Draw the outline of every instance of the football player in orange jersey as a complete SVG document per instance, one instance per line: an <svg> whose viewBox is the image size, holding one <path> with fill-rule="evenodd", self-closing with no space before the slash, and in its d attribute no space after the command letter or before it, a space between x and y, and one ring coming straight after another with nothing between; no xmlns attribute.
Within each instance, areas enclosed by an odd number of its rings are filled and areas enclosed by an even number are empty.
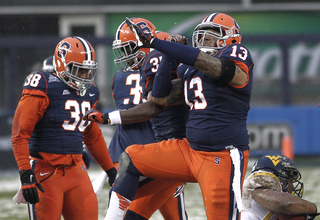
<svg viewBox="0 0 320 220"><path fill-rule="evenodd" d="M137 41L133 33L124 21L119 26L116 32L113 48L115 56L114 61L119 70L115 74L113 80L113 93L118 109L124 109L129 110L135 106L141 102L140 97L147 99L149 93L151 93L153 79L162 54L155 50L151 51L150 48L141 48L135 51L137 45ZM188 219L184 206L183 192L184 184L180 188L181 183L168 181L159 180L155 181L149 178L144 178L139 183L139 189L136 196L125 215L125 219L149 219L158 208L165 220ZM155 119L158 121L151 121L156 135L156 141L185 137L185 121L186 117L183 113L184 106L179 106L175 108L169 108L160 116ZM111 156L114 162L118 162L120 154L130 145L148 141L150 136L140 136L146 133L147 129L142 129L142 123L135 123L149 119L145 114L142 119L133 118L132 124L119 125L114 138L109 148ZM155 26L149 21L142 18L132 18L145 30L149 30L155 34ZM168 40L169 34L161 31L159 38ZM173 68L173 77L177 78L176 72ZM88 112L99 112L93 109ZM153 193L156 188L158 193Z"/></svg>
<svg viewBox="0 0 320 220"><path fill-rule="evenodd" d="M240 219L240 213L243 209L241 197L241 190L243 181L247 168L249 153L249 137L246 124L248 112L250 108L250 101L253 79L253 62L250 52L241 42L242 37L239 25L232 17L223 13L212 13L204 18L202 22L195 28L192 39L193 47L161 40L156 38L152 33L144 30L127 17L127 25L134 31L138 41L138 46L144 48L154 48L164 54L156 75L161 77L155 79L152 95L152 100L158 104L168 105L177 104L177 101L184 101L190 108L186 125L186 139L169 140L145 145L133 145L127 148L120 158L118 174L114 185L107 214L105 220L112 220L121 219L136 193L139 176L143 175L155 179L199 183L203 197L207 220L217 220ZM171 64L170 58L182 63L178 69L180 85L179 91L171 84L170 71L163 71L169 65L161 65L165 59L167 64ZM119 112L114 114L96 116L97 121L108 121L112 122L123 117L126 113ZM176 94L180 97L170 97Z"/></svg>
<svg viewBox="0 0 320 220"><path fill-rule="evenodd" d="M150 88L152 88L153 76L157 66L155 61L158 61L160 53L156 51L151 51L150 48L141 48L133 53L134 48L137 46L134 34L123 21L119 26L116 32L113 44L113 48L116 58L113 60L119 69L113 79L113 87L113 92L118 108L129 108L142 102L137 98L142 96L146 101L148 94L145 90L146 85L151 81ZM184 207L183 193L173 197L180 184L166 181L154 181L150 178L146 178L139 183L140 186L138 194L126 213L125 219L149 219L158 208L165 220L188 219ZM112 140L120 140L110 143L110 148L111 158L118 163L120 154L130 145L145 142L150 138L146 136L141 136L142 129L140 123L135 126L131 124L118 126L117 133L118 137ZM153 142L176 137L179 138L181 134L185 135L184 121L180 121L180 117L174 116L174 112L170 111L172 116L177 120L173 120L167 115L157 119L163 121L170 121L171 125L167 123L160 126L153 121L152 122L153 127L156 134L156 138ZM152 23L146 19L142 18L133 18L144 30L148 30L154 33L156 29ZM146 196L140 197L147 191L151 191L155 188L162 189L160 192ZM165 32L161 32L158 38L168 40L169 34ZM159 129L165 126L166 133L162 132L159 140ZM148 75L148 80L141 80L144 76L145 71ZM117 151L113 145L117 141L118 145ZM127 79L121 84L120 79ZM134 84L135 79L140 80ZM178 115L182 115L180 110ZM175 127L171 124L177 124ZM171 130L167 129L171 126Z"/></svg>
<svg viewBox="0 0 320 220"><path fill-rule="evenodd" d="M68 37L58 43L54 52L54 63L55 71L51 73L39 70L28 75L24 83L22 97L17 106L13 122L11 139L14 155L19 169L23 198L30 204L35 204L34 214L38 220L60 220L62 215L66 219L83 219L98 220L98 202L88 175L86 166L83 160L83 144L85 144L93 157L99 164L109 177L109 185L113 184L116 174L116 170L113 165L102 132L96 123L87 122L81 118L86 111L96 106L99 99L99 90L94 83L94 79L97 67L94 50L90 43L81 37Z"/></svg>

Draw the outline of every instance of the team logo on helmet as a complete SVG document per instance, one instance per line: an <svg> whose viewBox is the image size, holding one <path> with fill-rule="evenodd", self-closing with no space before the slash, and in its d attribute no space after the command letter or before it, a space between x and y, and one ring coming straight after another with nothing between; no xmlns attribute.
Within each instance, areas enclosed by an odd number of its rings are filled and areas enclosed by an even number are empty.
<svg viewBox="0 0 320 220"><path fill-rule="evenodd" d="M115 56L114 62L120 71L126 72L133 70L138 70L140 67L144 59L150 52L150 48L140 48L134 33L130 29L125 22L121 23L116 32L115 39L113 42L112 48ZM155 38L157 35L155 34L156 29L153 24L149 21L145 19L141 18L131 18L134 23L141 28L143 32L152 34Z"/></svg>
<svg viewBox="0 0 320 220"><path fill-rule="evenodd" d="M271 160L274 165L274 166L278 166L276 165L281 162L281 156L265 156L267 157Z"/></svg>
<svg viewBox="0 0 320 220"><path fill-rule="evenodd" d="M252 172L261 171L265 171L273 173L273 174L279 178L283 192L288 192L289 186L290 184L292 187L289 192L296 195L300 197L302 197L302 196L304 189L303 184L300 180L301 178L301 174L300 172L291 159L285 156L281 155L265 155L267 156L263 156L257 160L253 166L252 171Z"/></svg>
<svg viewBox="0 0 320 220"><path fill-rule="evenodd" d="M151 33L151 30L146 22L142 21L140 23L139 21L136 25L140 27L141 30L145 33Z"/></svg>
<svg viewBox="0 0 320 220"><path fill-rule="evenodd" d="M64 58L71 47L71 45L67 42L60 42L62 43L58 45L57 56L62 59L63 58Z"/></svg>
<svg viewBox="0 0 320 220"><path fill-rule="evenodd" d="M60 79L63 82L80 93L80 95L85 95L87 90L93 85L96 72L97 68L97 64L95 61L95 53L93 48L89 42L84 39L80 37L68 37L59 42L56 47L54 54L54 59L55 73Z"/></svg>

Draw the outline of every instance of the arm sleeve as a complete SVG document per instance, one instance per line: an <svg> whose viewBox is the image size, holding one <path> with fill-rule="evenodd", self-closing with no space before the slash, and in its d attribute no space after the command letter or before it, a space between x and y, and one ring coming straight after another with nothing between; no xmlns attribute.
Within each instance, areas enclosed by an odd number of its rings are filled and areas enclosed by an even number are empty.
<svg viewBox="0 0 320 220"><path fill-rule="evenodd" d="M91 122L91 123L86 129L84 133L84 142L88 149L90 153L96 161L102 168L105 172L106 171L114 167L113 164L111 157L110 157L106 143L100 128L99 127L97 123Z"/></svg>
<svg viewBox="0 0 320 220"><path fill-rule="evenodd" d="M12 142L13 151L19 170L25 169L26 170L31 169L29 159L29 146L28 148L29 139L32 135L32 133L37 122L41 119L47 108L49 104L49 100L47 96L36 96L24 95L19 102L14 116L12 128L11 142Z"/></svg>
<svg viewBox="0 0 320 220"><path fill-rule="evenodd" d="M198 56L200 52L201 51L197 48L181 44L167 41L154 38L151 44L152 47L161 52L173 58L173 59L185 64L192 66L194 66Z"/></svg>
<svg viewBox="0 0 320 220"><path fill-rule="evenodd" d="M164 55L162 59L156 74L155 75L152 92L152 96L156 98L162 98L168 95L169 95L172 86L171 81L171 72L173 59L165 55Z"/></svg>

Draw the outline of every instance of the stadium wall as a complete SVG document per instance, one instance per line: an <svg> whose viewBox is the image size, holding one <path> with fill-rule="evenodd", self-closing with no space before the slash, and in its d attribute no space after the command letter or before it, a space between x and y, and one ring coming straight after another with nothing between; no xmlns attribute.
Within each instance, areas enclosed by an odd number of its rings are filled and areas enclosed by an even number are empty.
<svg viewBox="0 0 320 220"><path fill-rule="evenodd" d="M260 156L269 153L281 153L281 141L284 136L292 136L295 156L320 156L320 140L319 136L320 126L320 109L316 106L294 106L292 107L252 107L248 115L248 129L250 136L250 156ZM16 168L16 165L14 161L10 139L13 114L9 112L0 112L0 118L3 123L0 130L0 170ZM102 130L105 137L106 142L109 143L113 134L113 128L109 126L102 126Z"/></svg>

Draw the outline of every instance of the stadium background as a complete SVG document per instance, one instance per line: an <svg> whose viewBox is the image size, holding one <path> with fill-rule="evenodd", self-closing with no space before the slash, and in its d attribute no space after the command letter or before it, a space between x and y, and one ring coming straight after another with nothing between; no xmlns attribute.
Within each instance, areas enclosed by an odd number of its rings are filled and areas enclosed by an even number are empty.
<svg viewBox="0 0 320 220"><path fill-rule="evenodd" d="M17 169L12 153L10 139L12 119L16 106L21 96L23 81L27 74L41 68L43 60L53 53L55 45L64 37L72 35L82 36L91 42L95 48L99 66L99 70L96 81L101 91L101 101L100 110L109 111L114 108L114 102L111 95L111 79L116 68L113 64L113 54L111 47L113 38L118 25L127 17L142 17L152 21L158 30L186 35L190 40L194 27L207 15L213 12L225 12L234 17L240 26L243 36L242 43L249 48L255 63L254 72L254 83L252 95L251 108L248 119L250 138L251 156L256 157L266 153L281 153L282 141L284 137L289 137L293 142L295 158L310 167L319 167L320 143L320 110L318 106L318 101L320 93L320 2L315 0L298 1L290 0L218 0L214 1L204 0L178 0L174 1L164 0L149 1L137 0L110 0L106 1L94 0L89 1L81 0L71 0L67 1L57 0L27 0L1 0L0 5L0 116L1 121L0 132L0 178ZM102 126L107 144L111 139L114 129L110 126Z"/></svg>

